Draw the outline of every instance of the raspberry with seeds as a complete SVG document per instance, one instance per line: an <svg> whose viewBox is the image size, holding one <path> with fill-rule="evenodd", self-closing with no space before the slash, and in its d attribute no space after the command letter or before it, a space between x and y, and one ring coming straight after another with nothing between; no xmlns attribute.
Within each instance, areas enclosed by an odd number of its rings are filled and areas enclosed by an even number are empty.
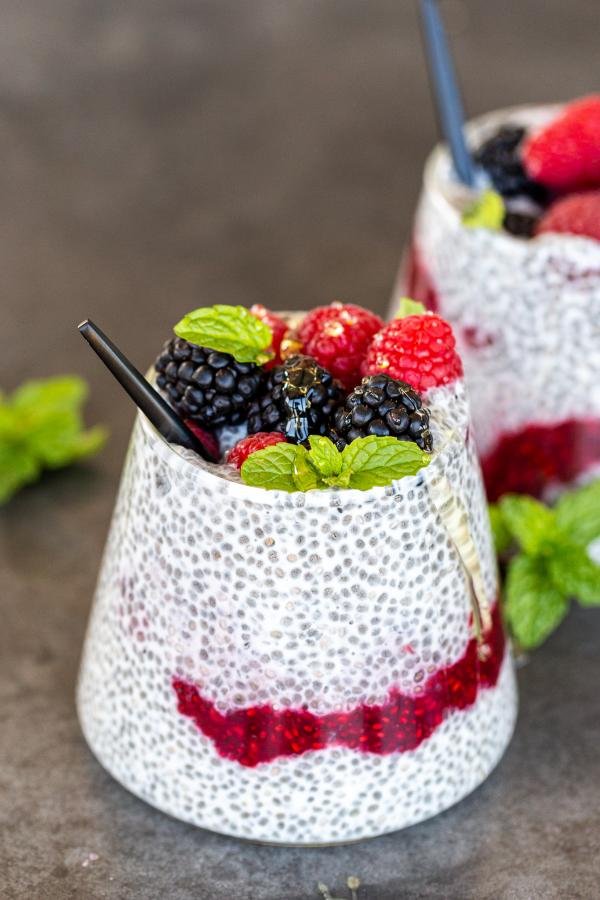
<svg viewBox="0 0 600 900"><path fill-rule="evenodd" d="M377 315L359 306L336 302L326 307L319 307L309 312L304 318L299 326L298 335L302 348L301 352L310 356L342 383L347 390L351 390L360 380L361 365L372 337L382 328L383 322Z"/></svg>
<svg viewBox="0 0 600 900"><path fill-rule="evenodd" d="M549 233L568 233L592 238L600 241L600 190L570 195L554 203L546 213L542 216L537 225L536 234Z"/></svg>
<svg viewBox="0 0 600 900"><path fill-rule="evenodd" d="M250 309L251 313L262 321L271 329L272 335L272 342L269 349L275 353L274 358L264 365L264 369L268 370L281 363L281 358L280 351L281 343L288 330L288 325L284 319L271 311L261 304L254 304Z"/></svg>
<svg viewBox="0 0 600 900"><path fill-rule="evenodd" d="M239 470L248 457L252 454L269 446L277 444L286 440L283 434L276 432L260 432L258 433L249 435L238 442L230 451L227 457L227 462L235 467Z"/></svg>
<svg viewBox="0 0 600 900"><path fill-rule="evenodd" d="M424 312L394 319L375 335L369 347L363 366L363 375L383 373L394 379L405 382L421 394L434 387L451 383L463 375L462 362L456 350L455 338L450 325L438 315Z"/></svg>

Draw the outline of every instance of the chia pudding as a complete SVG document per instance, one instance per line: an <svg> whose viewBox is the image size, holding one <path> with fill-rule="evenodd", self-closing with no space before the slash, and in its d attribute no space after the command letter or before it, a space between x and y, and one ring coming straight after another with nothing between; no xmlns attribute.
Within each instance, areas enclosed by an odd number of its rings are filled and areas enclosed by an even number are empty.
<svg viewBox="0 0 600 900"><path fill-rule="evenodd" d="M531 211L509 199L504 231L464 226L460 215L474 195L456 181L449 156L443 147L435 148L426 165L423 190L416 217L412 248L399 279L392 309L406 292L451 321L464 364L477 443L489 498L493 499L510 490L549 498L565 486L600 475L600 240L580 234L543 232L532 237L516 236L505 229L518 230ZM522 128L531 133L554 119L561 108L524 106L495 112L474 121L468 126L469 143L476 148L503 126Z"/></svg>
<svg viewBox="0 0 600 900"><path fill-rule="evenodd" d="M460 378L426 392L433 446L430 464L414 474L365 490L342 488L288 492L245 484L234 466L207 463L191 452L166 443L144 416L138 413L106 548L84 649L78 691L78 713L85 736L98 761L125 787L162 811L203 828L242 838L291 845L324 844L357 840L397 830L437 814L475 789L498 763L513 733L517 707L514 672L499 613L497 575L481 478L472 440L464 384Z"/></svg>

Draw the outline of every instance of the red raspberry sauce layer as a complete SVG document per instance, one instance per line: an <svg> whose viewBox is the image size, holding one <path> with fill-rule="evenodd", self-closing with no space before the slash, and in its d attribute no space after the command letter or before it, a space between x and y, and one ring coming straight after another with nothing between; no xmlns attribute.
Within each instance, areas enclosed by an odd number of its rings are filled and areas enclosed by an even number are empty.
<svg viewBox="0 0 600 900"><path fill-rule="evenodd" d="M423 261L414 240L408 251L405 266L405 275L406 295L411 298L422 303L429 311L438 312L438 303L437 294Z"/></svg>
<svg viewBox="0 0 600 900"><path fill-rule="evenodd" d="M600 420L581 420L571 419L552 425L532 424L520 430L502 436L491 453L481 461L488 498L492 501L509 492L529 494L539 498L550 484L568 485L587 470L600 463Z"/></svg>
<svg viewBox="0 0 600 900"><path fill-rule="evenodd" d="M434 673L424 684L419 693L411 696L393 688L382 705L360 705L350 711L317 715L304 708L277 710L268 705L233 710L224 714L218 711L212 702L202 696L196 685L174 678L173 686L178 698L178 712L193 719L200 731L213 742L220 755L248 767L269 762L279 757L290 757L332 746L343 746L356 751L384 755L414 750L434 732L451 712L467 709L475 702L480 688L493 687L497 682L505 651L505 640L498 604L495 605L489 632L485 636L485 654L479 654L476 638L469 639L464 655L458 661Z"/></svg>

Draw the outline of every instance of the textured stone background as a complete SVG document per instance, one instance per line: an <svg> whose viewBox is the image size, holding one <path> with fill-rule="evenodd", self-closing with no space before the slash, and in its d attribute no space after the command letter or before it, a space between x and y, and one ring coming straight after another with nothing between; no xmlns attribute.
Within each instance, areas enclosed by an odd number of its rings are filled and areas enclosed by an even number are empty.
<svg viewBox="0 0 600 900"><path fill-rule="evenodd" d="M517 735L502 765L479 791L452 811L406 832L348 848L294 851L255 847L195 830L153 811L121 789L98 766L83 744L74 715L73 694L81 641L132 415L130 406L77 336L74 324L89 314L142 366L148 364L177 317L200 303L261 301L290 309L341 298L384 309L419 188L420 169L436 134L412 1L398 0L3 0L0 11L0 382L6 390L27 376L80 370L92 383L91 419L108 422L114 435L103 457L84 469L51 476L0 512L0 898L23 900L130 898L182 900L312 900L319 879L345 897L345 877L356 872L364 881L359 900L591 898L600 894L600 717L598 705L600 614L576 613L520 673L522 709ZM447 0L444 5L471 114L521 101L560 100L597 88L598 0L503 0Z"/></svg>

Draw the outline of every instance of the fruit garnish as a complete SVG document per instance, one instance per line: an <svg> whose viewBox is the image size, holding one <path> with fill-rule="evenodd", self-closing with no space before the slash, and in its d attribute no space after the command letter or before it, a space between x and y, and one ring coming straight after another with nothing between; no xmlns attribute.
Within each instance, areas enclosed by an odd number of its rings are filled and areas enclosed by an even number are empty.
<svg viewBox="0 0 600 900"><path fill-rule="evenodd" d="M484 142L474 154L474 161L485 170L495 191L506 198L527 197L539 204L545 203L547 196L546 188L529 177L525 171L521 157L521 145L525 136L525 129L520 126L507 124L502 126Z"/></svg>
<svg viewBox="0 0 600 900"><path fill-rule="evenodd" d="M262 305L256 304L250 308L250 313L258 318L268 326L272 334L272 340L269 349L273 354L273 358L264 364L265 369L269 369L281 363L282 359L280 355L281 344L288 330L288 325L285 320Z"/></svg>
<svg viewBox="0 0 600 900"><path fill-rule="evenodd" d="M270 360L273 355L269 350L273 337L271 329L266 323L242 306L214 305L216 306L197 309L189 313L175 325L174 331L177 336L195 345L230 355L238 362L262 365Z"/></svg>
<svg viewBox="0 0 600 900"><path fill-rule="evenodd" d="M251 454L263 449L268 446L272 446L285 441L285 436L278 432L261 432L246 436L236 443L227 456L227 462L239 469L245 461Z"/></svg>
<svg viewBox="0 0 600 900"><path fill-rule="evenodd" d="M241 477L245 484L290 492L335 487L367 490L375 486L385 486L407 475L414 475L422 468L429 464L430 456L411 442L399 441L395 438L371 436L355 440L340 452L328 438L312 434L309 439L310 450L302 445L281 443L253 453L241 466Z"/></svg>
<svg viewBox="0 0 600 900"><path fill-rule="evenodd" d="M211 432L201 427L190 418L184 420L186 425L200 442L209 452L213 459L218 460L221 454L219 443L216 436Z"/></svg>
<svg viewBox="0 0 600 900"><path fill-rule="evenodd" d="M451 383L463 375L462 362L456 350L456 342L450 325L438 315L424 311L420 314L415 314L413 306L405 302L400 305L398 316L375 335L369 347L363 366L363 375L383 373L398 381L405 382L421 394L434 387Z"/></svg>
<svg viewBox="0 0 600 900"><path fill-rule="evenodd" d="M193 420L201 427L209 429L228 424L238 424L245 419L249 404L259 391L263 370L253 363L237 361L231 354L195 345L181 338L173 338L165 344L155 363L157 373L156 384L166 395L171 405L183 418Z"/></svg>
<svg viewBox="0 0 600 900"><path fill-rule="evenodd" d="M26 382L9 397L0 394L0 504L6 502L22 487L38 479L44 469L56 469L93 455L101 449L107 438L107 430L99 426L84 431L81 410L87 396L87 385L78 376L64 376Z"/></svg>
<svg viewBox="0 0 600 900"><path fill-rule="evenodd" d="M296 443L304 443L310 434L325 434L329 418L337 405L341 402L343 394L340 384L310 356L297 355L285 359L283 363L269 371L259 394L250 406L248 413L248 433L275 431L283 433L287 439Z"/></svg>
<svg viewBox="0 0 600 900"><path fill-rule="evenodd" d="M490 230L501 230L503 225L505 216L505 206L501 195L495 191L491 190L484 190L474 203L465 210L462 215L462 221L465 226L471 228L482 228Z"/></svg>
<svg viewBox="0 0 600 900"><path fill-rule="evenodd" d="M552 509L534 499L523 495L507 495L489 509L497 551L502 557L508 554L504 609L507 621L513 634L524 649L532 649L540 645L558 626L567 613L572 599L577 599L583 606L600 606L600 567L589 555L588 546L600 537L600 480L563 495Z"/></svg>
<svg viewBox="0 0 600 900"><path fill-rule="evenodd" d="M523 149L523 160L525 168L530 177L555 190L571 190L600 184L600 93L577 100L566 106L559 116L539 131L535 132L525 141Z"/></svg>
<svg viewBox="0 0 600 900"><path fill-rule="evenodd" d="M540 219L537 224L536 234L551 233L568 233L581 236L585 236L600 241L600 190L573 194L556 201Z"/></svg>
<svg viewBox="0 0 600 900"><path fill-rule="evenodd" d="M343 404L335 411L329 436L340 450L355 439L373 434L377 436L391 436L401 440L413 441L423 450L432 451L432 438L429 426L429 412L422 407L421 398L410 386L385 374L378 374L363 378L361 384L350 393Z"/></svg>
<svg viewBox="0 0 600 900"><path fill-rule="evenodd" d="M298 338L302 348L301 352L312 357L333 375L348 390L354 387L360 379L360 368L370 341L383 325L383 321L375 314L359 306L335 302L328 306L315 308L306 314L298 329Z"/></svg>

